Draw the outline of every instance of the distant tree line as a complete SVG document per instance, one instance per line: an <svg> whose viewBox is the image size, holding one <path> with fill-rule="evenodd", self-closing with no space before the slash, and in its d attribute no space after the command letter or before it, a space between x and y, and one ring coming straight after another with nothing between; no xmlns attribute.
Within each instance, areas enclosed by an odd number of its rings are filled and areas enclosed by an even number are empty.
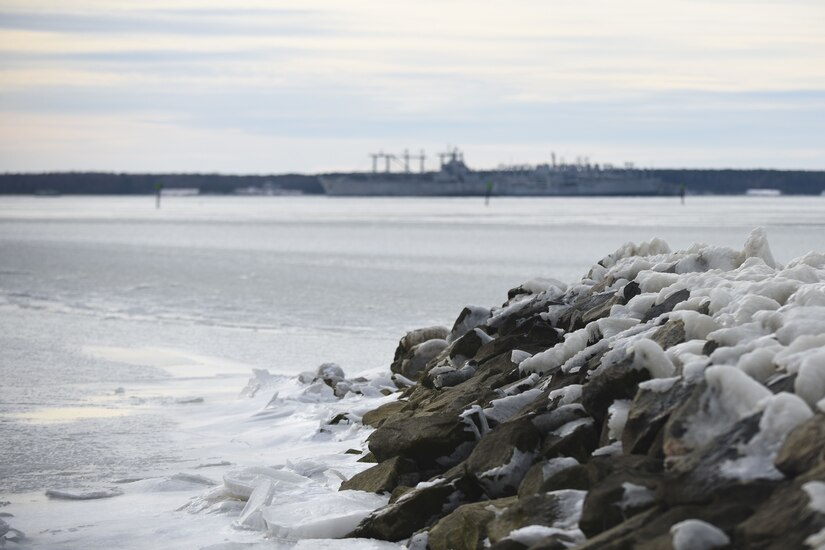
<svg viewBox="0 0 825 550"><path fill-rule="evenodd" d="M296 174L261 176L246 176L211 174L136 174L84 172L66 172L60 173L26 174L0 174L0 194L11 194L59 193L64 194L143 194L154 193L159 183L165 189L198 188L201 193L214 194L232 194L237 189L256 187L298 191L309 194L321 194L323 190L317 177Z"/></svg>
<svg viewBox="0 0 825 550"><path fill-rule="evenodd" d="M159 183L166 189L195 188L206 194L230 194L240 189L253 187L297 191L307 194L322 194L323 190L317 176L296 174L274 175L253 175L247 176L212 174L140 174L81 172L26 174L0 174L0 194L24 194L47 193L74 194L145 194L154 193ZM665 181L685 186L689 193L728 194L741 194L752 188L777 189L784 194L809 194L818 195L825 191L825 171L746 170L658 169L647 171Z"/></svg>
<svg viewBox="0 0 825 550"><path fill-rule="evenodd" d="M811 194L818 195L825 191L825 171L794 171L755 169L751 170L733 169L718 170L704 169L660 169L648 171L668 182L686 186L687 191L692 193L727 194L743 194L749 189L778 189L784 194Z"/></svg>

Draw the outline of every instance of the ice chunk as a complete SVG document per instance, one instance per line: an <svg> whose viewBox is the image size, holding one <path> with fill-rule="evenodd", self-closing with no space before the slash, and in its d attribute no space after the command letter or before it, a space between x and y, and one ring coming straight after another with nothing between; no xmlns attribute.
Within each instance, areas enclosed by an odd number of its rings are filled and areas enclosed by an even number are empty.
<svg viewBox="0 0 825 550"><path fill-rule="evenodd" d="M673 550L709 550L716 548L727 546L730 542L729 537L717 527L703 521L694 519L688 519L672 526L670 530L672 537Z"/></svg>
<svg viewBox="0 0 825 550"><path fill-rule="evenodd" d="M227 472L223 475L224 491L228 496L242 500L247 500L258 485L266 479L272 480L278 488L293 488L309 482L308 478L283 470L266 467L250 467L248 468L234 469Z"/></svg>
<svg viewBox="0 0 825 550"><path fill-rule="evenodd" d="M237 525L241 527L257 530L262 530L266 529L266 523L263 518L262 508L269 505L271 503L275 490L272 480L267 478L262 480L252 492L248 500L237 521Z"/></svg>
<svg viewBox="0 0 825 550"><path fill-rule="evenodd" d="M272 504L263 509L263 518L272 535L279 538L306 539L341 538L349 533L370 513L377 508L386 504L389 497L366 492L345 490L312 496L308 498L304 495L298 495L281 500L275 497Z"/></svg>
<svg viewBox="0 0 825 550"><path fill-rule="evenodd" d="M743 250L743 254L744 258L760 258L767 265L771 267L778 267L772 254L769 246L765 229L761 227L752 230L745 243Z"/></svg>
<svg viewBox="0 0 825 550"><path fill-rule="evenodd" d="M45 491L46 496L53 499L70 500L90 500L110 498L122 495L124 493L119 489L115 488L113 489L105 489L86 491L80 491L62 490L50 489Z"/></svg>

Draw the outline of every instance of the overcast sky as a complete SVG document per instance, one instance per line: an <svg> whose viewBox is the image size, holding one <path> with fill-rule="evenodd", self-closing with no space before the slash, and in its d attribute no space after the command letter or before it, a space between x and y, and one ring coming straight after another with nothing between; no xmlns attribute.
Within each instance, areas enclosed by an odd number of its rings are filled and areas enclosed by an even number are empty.
<svg viewBox="0 0 825 550"><path fill-rule="evenodd" d="M825 169L825 0L450 0L402 2L387 0L296 0L276 2L245 0L0 0L0 172L74 170L270 173L369 169L369 152L426 149L433 167L435 154L449 144L461 146L471 167L547 162L552 151L568 160L585 155L595 162L624 162L657 167L755 167Z"/></svg>

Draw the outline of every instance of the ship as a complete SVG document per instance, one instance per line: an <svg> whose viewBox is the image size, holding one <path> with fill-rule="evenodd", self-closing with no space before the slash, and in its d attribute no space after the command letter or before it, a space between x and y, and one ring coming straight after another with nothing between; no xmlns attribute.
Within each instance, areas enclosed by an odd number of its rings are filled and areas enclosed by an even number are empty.
<svg viewBox="0 0 825 550"><path fill-rule="evenodd" d="M553 153L552 163L533 166L507 166L494 170L472 170L465 164L463 153L456 147L439 155L440 165L439 171L425 171L424 162L426 157L422 151L420 155L375 153L371 155L373 161L372 172L362 172L321 176L320 181L327 195L334 196L527 196L647 196L678 195L679 189L644 170L638 169L629 164L621 168L605 165L601 166L580 160L574 164L556 163ZM402 171L391 172L392 162L403 159ZM420 160L420 172L410 171L410 160ZM378 171L378 160L385 160L385 170Z"/></svg>

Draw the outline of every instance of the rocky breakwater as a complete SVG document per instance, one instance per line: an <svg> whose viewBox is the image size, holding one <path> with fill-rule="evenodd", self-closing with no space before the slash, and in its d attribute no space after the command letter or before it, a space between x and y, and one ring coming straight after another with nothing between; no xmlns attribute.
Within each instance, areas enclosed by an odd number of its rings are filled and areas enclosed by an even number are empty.
<svg viewBox="0 0 825 550"><path fill-rule="evenodd" d="M597 263L579 283L569 286L554 280L534 280L510 291L501 308L466 307L450 329L434 327L414 331L402 338L392 368L396 382L409 384L396 400L363 415L363 422L376 428L368 438L369 454L362 459L377 464L346 481L341 488L392 494L389 503L364 518L350 536L407 542L410 548L587 549L825 548L825 254L810 253L783 266L775 263L763 231L755 229L741 251L699 244L675 253L661 240L626 245Z"/></svg>

